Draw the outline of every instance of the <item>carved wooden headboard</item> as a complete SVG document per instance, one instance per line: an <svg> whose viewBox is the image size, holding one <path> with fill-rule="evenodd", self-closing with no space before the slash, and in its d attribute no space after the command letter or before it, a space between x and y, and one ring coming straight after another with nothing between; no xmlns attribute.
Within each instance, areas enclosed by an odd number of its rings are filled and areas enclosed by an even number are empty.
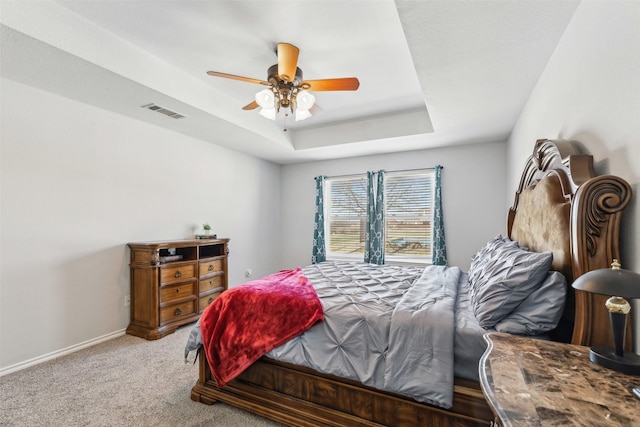
<svg viewBox="0 0 640 427"><path fill-rule="evenodd" d="M609 267L613 259L620 259L619 246L619 231L622 212L631 199L631 188L626 181L616 176L608 175L595 176L592 156L581 152L580 146L574 141L541 139L536 142L533 153L527 160L515 197L515 201L508 214L507 232L510 238L536 252L552 251L554 255L552 268L563 273L569 285L579 276L594 269ZM606 297L574 290L569 286L565 315L555 333L554 339L590 346L599 345L611 345L612 341L608 313L604 305ZM629 329L626 343L631 344Z"/></svg>

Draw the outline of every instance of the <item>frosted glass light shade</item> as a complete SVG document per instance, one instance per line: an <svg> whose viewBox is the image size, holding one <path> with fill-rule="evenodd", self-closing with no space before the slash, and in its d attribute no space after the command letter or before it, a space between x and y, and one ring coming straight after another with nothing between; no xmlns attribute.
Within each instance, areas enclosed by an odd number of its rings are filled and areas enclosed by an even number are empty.
<svg viewBox="0 0 640 427"><path fill-rule="evenodd" d="M309 117L311 117L312 114L307 110L304 110L299 108L296 110L295 117L295 121L298 121L303 120Z"/></svg>
<svg viewBox="0 0 640 427"><path fill-rule="evenodd" d="M262 107L259 113L262 116L271 120L275 120L276 118L276 112L275 108L271 107L272 108L266 108Z"/></svg>
<svg viewBox="0 0 640 427"><path fill-rule="evenodd" d="M304 110L308 110L312 107L315 102L315 96L310 92L306 90L302 90L297 93L296 98L298 108Z"/></svg>
<svg viewBox="0 0 640 427"><path fill-rule="evenodd" d="M268 89L265 89L255 94L255 99L259 106L265 109L275 109L274 102L274 95L272 91Z"/></svg>

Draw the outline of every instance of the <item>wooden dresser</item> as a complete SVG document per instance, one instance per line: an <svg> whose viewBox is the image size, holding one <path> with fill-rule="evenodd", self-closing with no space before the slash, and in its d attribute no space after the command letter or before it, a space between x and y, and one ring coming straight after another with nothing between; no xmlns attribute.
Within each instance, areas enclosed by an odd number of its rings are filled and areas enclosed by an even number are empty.
<svg viewBox="0 0 640 427"><path fill-rule="evenodd" d="M130 253L131 319L126 333L150 340L158 339L174 332L179 326L196 321L202 312L228 285L228 247L229 239L200 239L194 240L159 241L151 242L129 243Z"/></svg>

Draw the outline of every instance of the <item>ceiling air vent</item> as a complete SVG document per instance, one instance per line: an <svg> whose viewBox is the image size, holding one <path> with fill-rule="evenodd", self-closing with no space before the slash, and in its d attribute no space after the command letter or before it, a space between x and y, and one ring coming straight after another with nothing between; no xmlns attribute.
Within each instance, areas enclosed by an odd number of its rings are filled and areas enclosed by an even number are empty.
<svg viewBox="0 0 640 427"><path fill-rule="evenodd" d="M175 119L180 119L185 117L185 116L155 104L151 103L143 106L142 107L165 115L171 117Z"/></svg>

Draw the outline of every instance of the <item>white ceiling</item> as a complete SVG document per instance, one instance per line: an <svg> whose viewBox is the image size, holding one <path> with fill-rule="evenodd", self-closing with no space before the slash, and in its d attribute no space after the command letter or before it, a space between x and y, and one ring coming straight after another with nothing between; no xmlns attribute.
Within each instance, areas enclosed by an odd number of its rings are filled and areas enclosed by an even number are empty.
<svg viewBox="0 0 640 427"><path fill-rule="evenodd" d="M539 77L580 1L496 0L407 0L187 1L95 0L91 1L0 1L1 76L281 164L303 161L437 147L447 145L506 140ZM358 76L361 88L353 92L315 92L320 110L304 122L272 122L258 115L257 111L241 110L263 86L206 75L209 70L266 80L267 68L276 63L275 44L284 41L300 48L299 64L306 80ZM187 116L179 121L139 107L152 102Z"/></svg>

